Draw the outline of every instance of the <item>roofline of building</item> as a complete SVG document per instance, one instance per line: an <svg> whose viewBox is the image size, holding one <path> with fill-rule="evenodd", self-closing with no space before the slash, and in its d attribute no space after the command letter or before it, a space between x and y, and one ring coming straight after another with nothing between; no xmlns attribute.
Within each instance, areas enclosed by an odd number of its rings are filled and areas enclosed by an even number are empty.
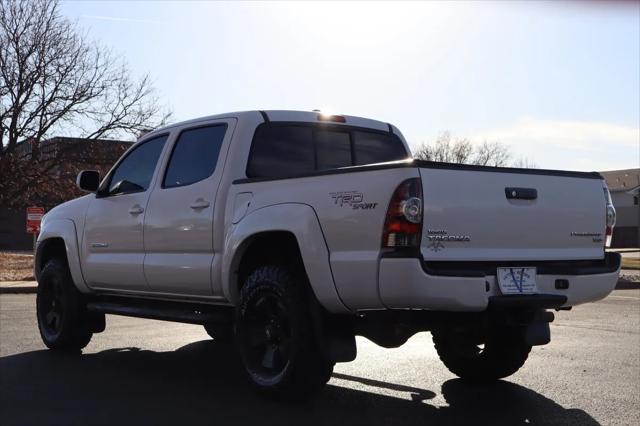
<svg viewBox="0 0 640 426"><path fill-rule="evenodd" d="M54 136L49 138L41 140L41 143L46 142L60 140L62 141L67 140L87 141L104 142L108 142L127 143L131 144L135 142L135 140L106 139L90 139L81 137L59 136ZM16 143L16 146L23 145L21 144L29 143L30 139L24 139Z"/></svg>

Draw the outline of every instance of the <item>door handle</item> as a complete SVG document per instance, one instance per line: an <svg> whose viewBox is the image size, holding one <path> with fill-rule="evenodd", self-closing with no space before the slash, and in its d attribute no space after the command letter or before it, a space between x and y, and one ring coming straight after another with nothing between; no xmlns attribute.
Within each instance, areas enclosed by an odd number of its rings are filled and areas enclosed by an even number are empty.
<svg viewBox="0 0 640 426"><path fill-rule="evenodd" d="M143 213L145 209L138 205L135 205L131 207L128 212L133 215L137 215Z"/></svg>
<svg viewBox="0 0 640 426"><path fill-rule="evenodd" d="M505 187L505 194L507 199L514 199L533 200L537 199L537 190L534 188L527 188Z"/></svg>
<svg viewBox="0 0 640 426"><path fill-rule="evenodd" d="M207 201L201 198L197 198L190 206L192 209L202 209L206 208L210 206L210 203Z"/></svg>

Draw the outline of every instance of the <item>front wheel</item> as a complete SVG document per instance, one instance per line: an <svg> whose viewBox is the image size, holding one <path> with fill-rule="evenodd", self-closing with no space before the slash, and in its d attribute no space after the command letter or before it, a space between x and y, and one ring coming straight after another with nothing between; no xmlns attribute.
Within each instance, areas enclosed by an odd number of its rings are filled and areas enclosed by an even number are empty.
<svg viewBox="0 0 640 426"><path fill-rule="evenodd" d="M40 275L36 299L36 305L38 325L41 337L46 346L51 349L58 350L76 351L85 347L93 336L92 324L86 312L86 306L80 294L73 283L68 267L65 262L59 259L52 259L46 263Z"/></svg>
<svg viewBox="0 0 640 426"><path fill-rule="evenodd" d="M296 276L287 268L280 266L265 266L257 269L249 276L241 290L240 301L236 310L236 340L247 374L258 390L272 394L303 395L316 391L323 387L330 378L334 364L323 356L324 352L318 346L310 312L306 283L302 278Z"/></svg>
<svg viewBox="0 0 640 426"><path fill-rule="evenodd" d="M499 328L491 330L486 336L479 335L470 331L446 328L432 331L432 335L436 350L441 360L450 371L463 379L482 382L491 381L512 375L522 367L527 359L532 346L525 343L521 332L517 329Z"/></svg>

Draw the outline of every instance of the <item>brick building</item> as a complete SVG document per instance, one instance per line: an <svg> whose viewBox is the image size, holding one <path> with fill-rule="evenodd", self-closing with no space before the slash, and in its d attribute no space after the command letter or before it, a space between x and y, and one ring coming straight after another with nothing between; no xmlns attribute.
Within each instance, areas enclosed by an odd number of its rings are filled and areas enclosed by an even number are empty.
<svg viewBox="0 0 640 426"><path fill-rule="evenodd" d="M640 247L640 207L639 203L640 191L640 169L627 169L620 170L600 172L605 179L611 193L612 200L617 214L617 219L612 241L612 247L619 248L635 248Z"/></svg>
<svg viewBox="0 0 640 426"><path fill-rule="evenodd" d="M75 180L79 171L86 169L100 170L101 174L106 173L122 154L133 143L129 141L107 140L92 140L80 138L56 137L43 141L36 145L28 141L19 142L15 149L15 153L22 159L28 161L36 148L40 159L53 161L63 157L63 161L57 161L54 166L48 172L48 176L56 182L55 191L49 190L35 190L26 204L44 207L46 211L65 201L72 199L83 194L75 186ZM28 205L17 207L0 206L0 250L30 250L33 244L32 235L26 233L26 215L25 210ZM19 182L19 176L15 176L16 182Z"/></svg>

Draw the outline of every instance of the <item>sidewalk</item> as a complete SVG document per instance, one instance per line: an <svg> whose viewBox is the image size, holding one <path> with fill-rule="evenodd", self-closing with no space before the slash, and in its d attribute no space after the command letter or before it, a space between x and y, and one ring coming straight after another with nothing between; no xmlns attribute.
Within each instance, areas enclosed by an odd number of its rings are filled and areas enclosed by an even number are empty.
<svg viewBox="0 0 640 426"><path fill-rule="evenodd" d="M625 249L611 249L607 250L607 251L619 253L622 257L624 262L625 259L630 260L639 260L640 258L640 249L638 248L627 248Z"/></svg>

